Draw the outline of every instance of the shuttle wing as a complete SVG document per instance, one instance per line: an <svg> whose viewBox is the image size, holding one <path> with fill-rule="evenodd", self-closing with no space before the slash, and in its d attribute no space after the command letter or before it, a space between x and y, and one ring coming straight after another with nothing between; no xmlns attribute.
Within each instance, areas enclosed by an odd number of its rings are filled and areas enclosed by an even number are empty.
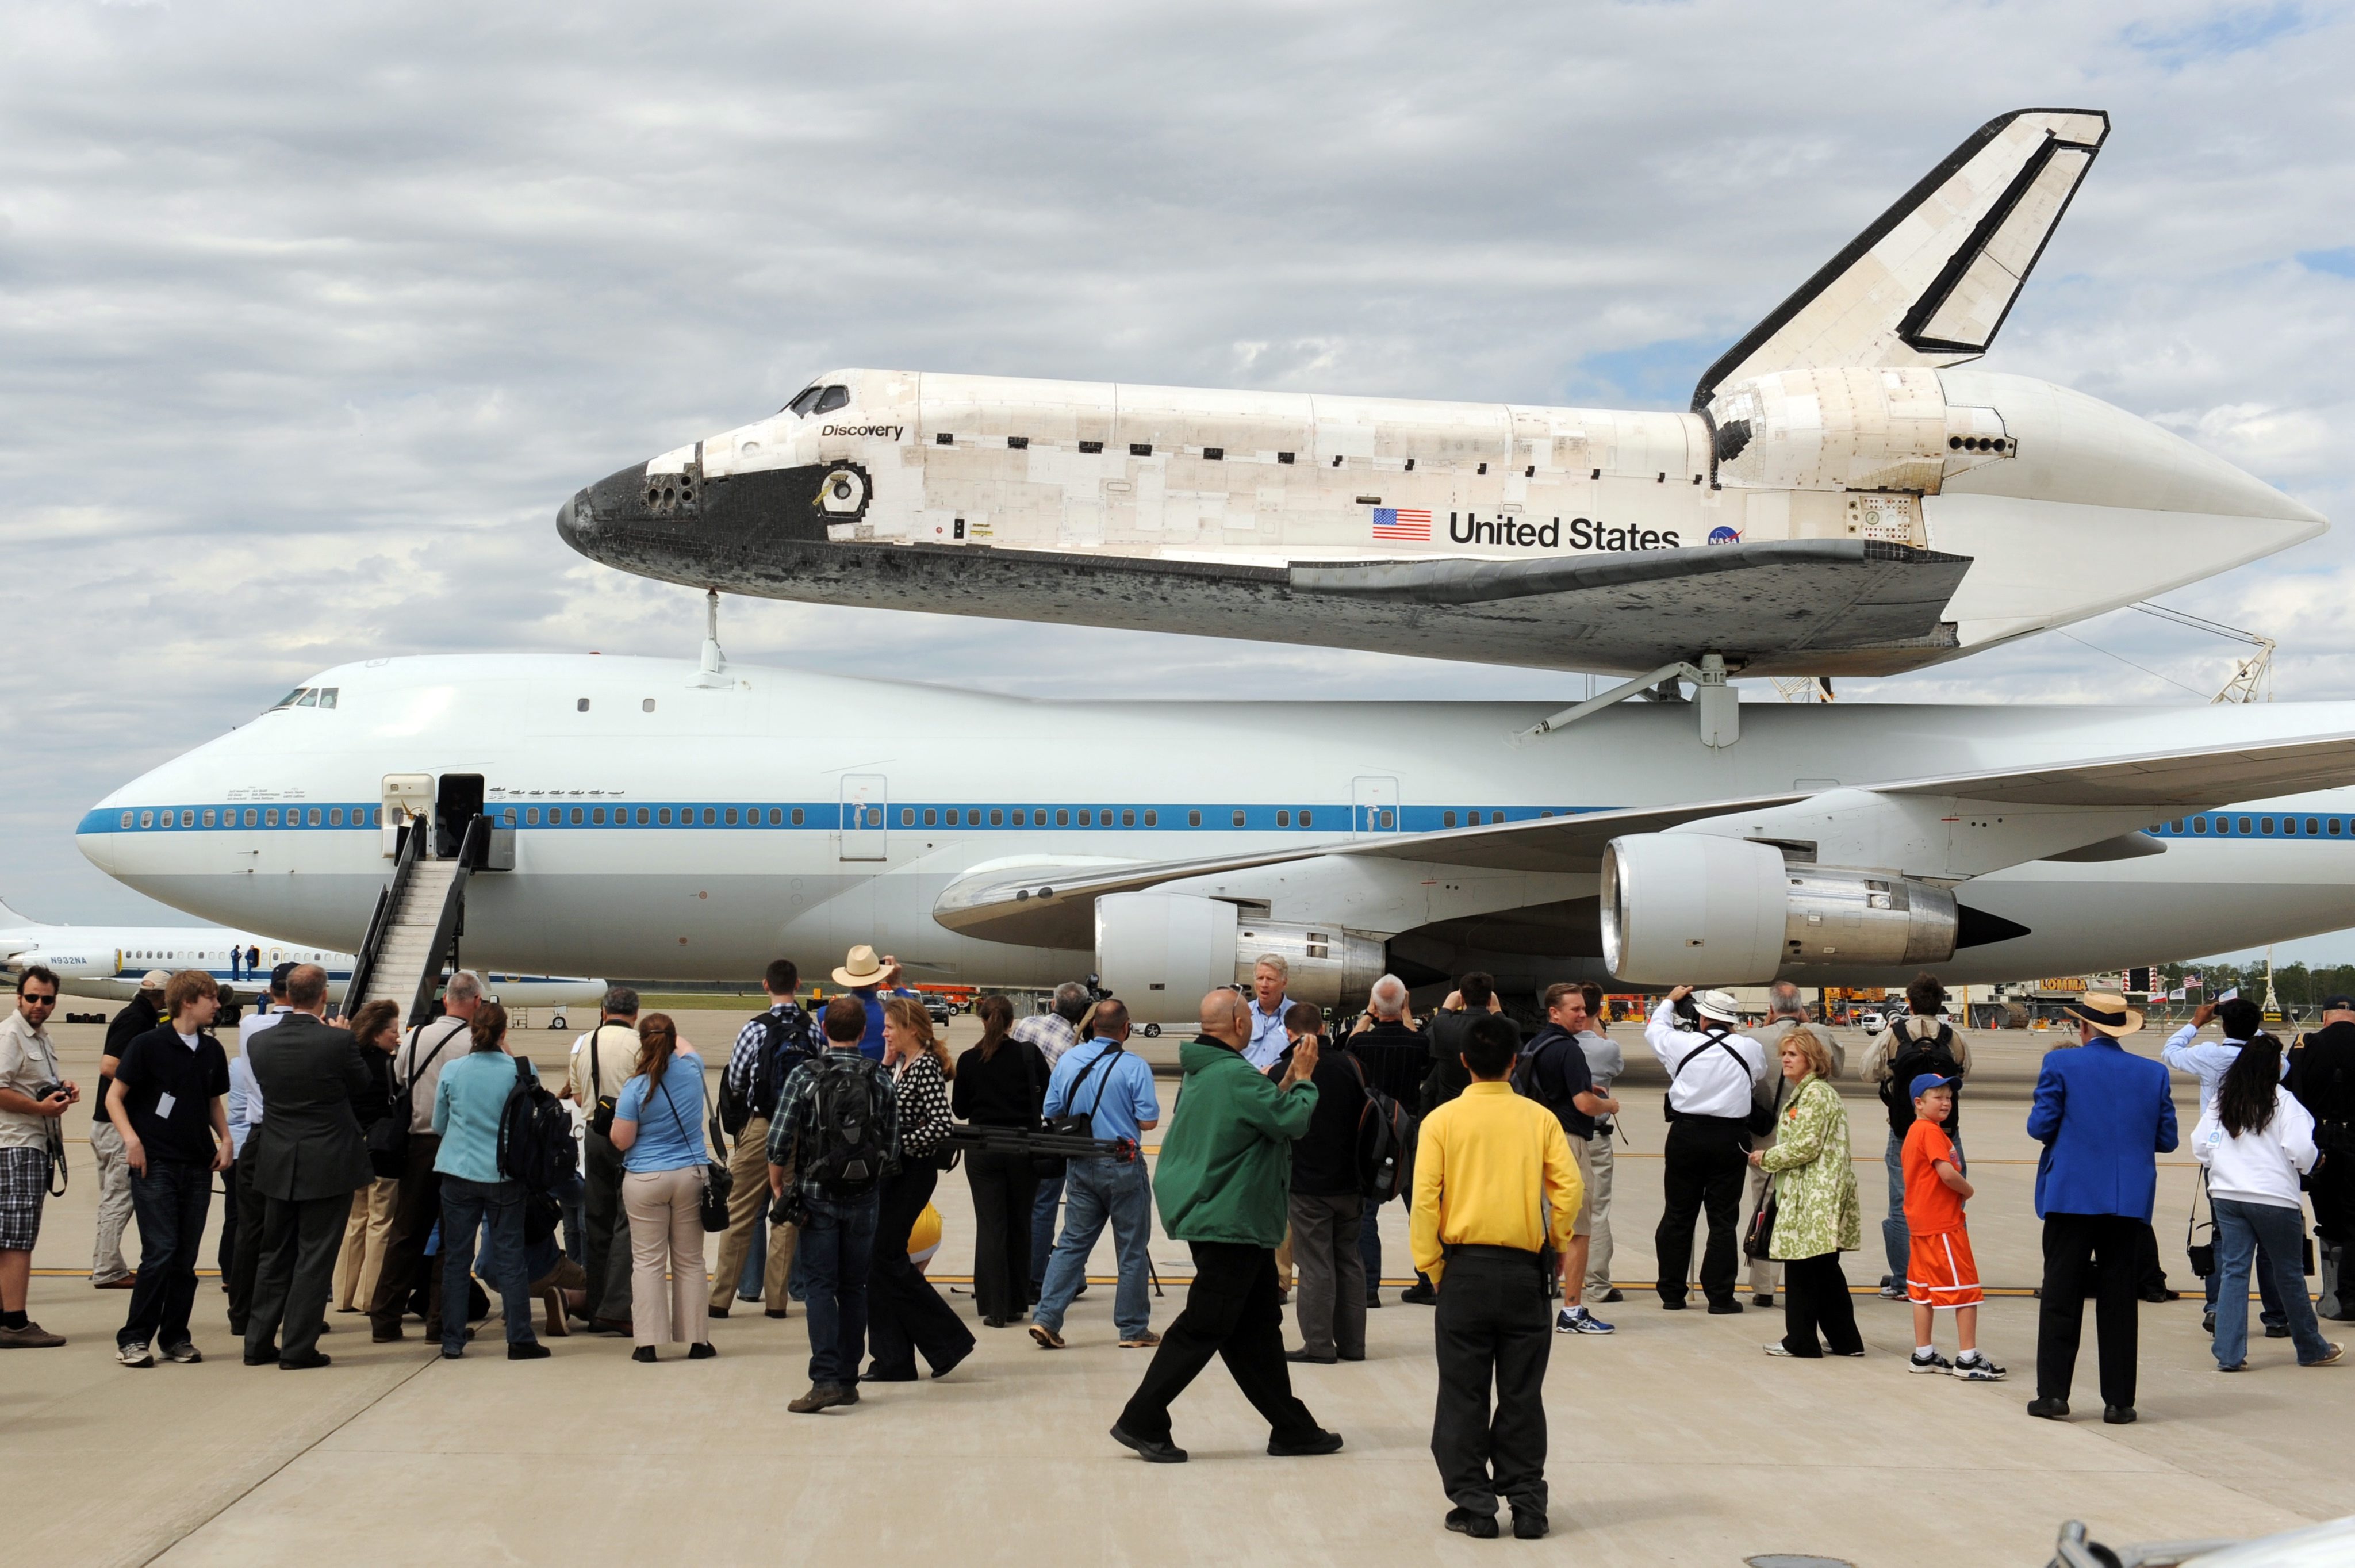
<svg viewBox="0 0 2355 1568"><path fill-rule="evenodd" d="M992 941L1082 949L1092 944L1093 901L1099 896L1325 857L1378 857L1452 868L1547 873L1594 871L1610 840L1716 817L1787 805L1808 797L1802 791L1675 805L1608 810L1423 834L1386 834L1235 856L1108 866L1101 862L995 866L951 883L935 902L934 916L946 927ZM2017 805L2149 808L2156 816L2355 783L2355 732L2254 745L2190 747L2057 766L1946 775L1865 786L1888 795L1940 795ZM2105 839L2115 829L2096 825Z"/></svg>
<svg viewBox="0 0 2355 1568"><path fill-rule="evenodd" d="M1985 354L2109 132L2105 112L2030 108L2000 116L1980 128L1706 371L1693 395L1692 409L1704 410L1721 386L1769 372L1802 368L1951 366Z"/></svg>

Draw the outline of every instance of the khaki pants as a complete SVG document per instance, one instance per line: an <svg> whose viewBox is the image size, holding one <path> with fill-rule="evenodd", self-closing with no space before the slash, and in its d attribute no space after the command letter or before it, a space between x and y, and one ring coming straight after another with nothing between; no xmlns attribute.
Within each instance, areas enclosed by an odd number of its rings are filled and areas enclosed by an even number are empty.
<svg viewBox="0 0 2355 1568"><path fill-rule="evenodd" d="M1596 1136L1586 1142L1584 1173L1588 1180L1586 1210L1590 1227L1590 1247L1584 1289L1585 1296L1597 1298L1611 1288L1613 1242L1609 1215L1614 1168L1613 1142L1609 1136Z"/></svg>
<svg viewBox="0 0 2355 1568"><path fill-rule="evenodd" d="M704 1183L704 1168L698 1164L659 1172L628 1172L622 1179L621 1197L627 1217L632 1262L631 1299L634 1344L707 1342L709 1339L700 1204Z"/></svg>
<svg viewBox="0 0 2355 1568"><path fill-rule="evenodd" d="M122 1254L121 1241L133 1212L131 1173L123 1136L111 1121L100 1120L92 1125L89 1143L98 1168L99 1200L95 1242L91 1278L94 1284L105 1284L126 1277L133 1272Z"/></svg>
<svg viewBox="0 0 2355 1568"><path fill-rule="evenodd" d="M730 1224L721 1236L709 1307L713 1313L730 1312L751 1245L753 1227L770 1197L767 1155L769 1119L751 1119L735 1138L729 1162L733 1179L730 1199ZM772 1224L763 1275L764 1309L782 1316L790 1308L787 1286L798 1233L796 1225Z"/></svg>
<svg viewBox="0 0 2355 1568"><path fill-rule="evenodd" d="M368 1311L379 1278L397 1206L400 1183L397 1179L378 1178L354 1191L337 1265L336 1299L342 1311Z"/></svg>

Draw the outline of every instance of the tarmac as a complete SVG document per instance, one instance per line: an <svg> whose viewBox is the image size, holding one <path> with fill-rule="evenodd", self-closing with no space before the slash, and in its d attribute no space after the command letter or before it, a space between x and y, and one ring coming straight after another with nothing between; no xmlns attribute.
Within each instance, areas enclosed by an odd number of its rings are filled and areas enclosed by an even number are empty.
<svg viewBox="0 0 2355 1568"><path fill-rule="evenodd" d="M87 1285L94 1198L82 1109L70 1114L72 1187L47 1208L29 1306L69 1346L0 1360L0 1447L11 1503L0 1565L633 1561L724 1564L782 1557L834 1563L1347 1564L1348 1568L1501 1554L1582 1564L1732 1564L1778 1552L1874 1565L2044 1564L2062 1520L2083 1519L2106 1542L2253 1536L2355 1512L2355 1469L2344 1458L2355 1368L2298 1369L2286 1340L2253 1339L2248 1374L2220 1376L2200 1331L2199 1297L2141 1308L2139 1424L2101 1424L2090 1313L2071 1424L2030 1420L2040 1232L2030 1201L2035 1151L2021 1126L2045 1033L1981 1033L1960 1127L1979 1194L1970 1204L1974 1245L1990 1287L1980 1341L2013 1375L1994 1386L1906 1374L1910 1308L1858 1295L1868 1358L1804 1362L1765 1357L1780 1311L1663 1313L1651 1289L1663 1083L1632 1023L1616 1025L1631 1059L1613 1218L1624 1302L1601 1308L1615 1336L1555 1338L1548 1384L1553 1534L1541 1543L1451 1536L1428 1447L1433 1387L1428 1310L1397 1301L1407 1274L1405 1210L1384 1210L1385 1307L1370 1315L1365 1363L1295 1368L1295 1389L1348 1445L1330 1458L1269 1458L1263 1426L1216 1366L1176 1408L1185 1467L1146 1467L1105 1435L1149 1354L1115 1348L1108 1274L1070 1314L1065 1352L1039 1351L1018 1327L993 1331L947 1381L867 1386L857 1408L796 1417L783 1406L807 1386L805 1317L772 1321L748 1307L713 1328L716 1360L634 1364L625 1341L573 1334L545 1362L506 1363L495 1323L465 1360L444 1363L421 1339L374 1346L359 1316L331 1316L333 1367L300 1374L242 1367L209 1275L197 1299L199 1365L124 1370L111 1356L127 1296ZM1845 1263L1859 1294L1880 1275L1881 1111L1865 1085L1848 1082L1867 1246ZM939 1190L946 1233L932 1278L960 1293L973 1231L963 1181L949 1175ZM2174 1285L2192 1285L2179 1246L2193 1167L2164 1157L2158 1226ZM1189 1261L1156 1226L1157 1328L1176 1316ZM715 1067L743 1013L740 1008L680 1017ZM101 1029L57 1026L68 1072L91 1086ZM1161 1067L1165 1116L1176 1090L1176 1034L1140 1045ZM521 1036L544 1068L558 1063L570 1034ZM2189 1134L2195 1086L2180 1080L2177 1103Z"/></svg>

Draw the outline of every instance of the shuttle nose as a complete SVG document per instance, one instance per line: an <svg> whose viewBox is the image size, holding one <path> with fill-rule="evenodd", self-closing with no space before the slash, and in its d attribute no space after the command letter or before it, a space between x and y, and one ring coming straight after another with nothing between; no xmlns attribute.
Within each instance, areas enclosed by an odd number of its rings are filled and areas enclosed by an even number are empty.
<svg viewBox="0 0 2355 1568"><path fill-rule="evenodd" d="M579 490L557 513L558 534L573 549L594 560L603 560L617 529L653 517L645 493L647 482L644 464L625 468Z"/></svg>

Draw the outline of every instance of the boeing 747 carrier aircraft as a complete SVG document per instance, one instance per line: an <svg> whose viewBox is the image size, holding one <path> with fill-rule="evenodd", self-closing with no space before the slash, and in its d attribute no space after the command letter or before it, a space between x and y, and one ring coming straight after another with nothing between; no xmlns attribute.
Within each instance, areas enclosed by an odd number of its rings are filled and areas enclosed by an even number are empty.
<svg viewBox="0 0 2355 1568"><path fill-rule="evenodd" d="M702 588L783 599L1180 632L1663 678L1687 666L1753 675L1888 676L2104 613L2287 548L2328 527L2314 511L2168 431L2067 387L1965 366L1987 353L2109 131L2101 112L2039 109L2002 115L1973 134L1706 371L1682 413L1070 382L886 368L826 371L773 416L689 442L583 488L559 511L558 530L579 551L618 569Z"/></svg>
<svg viewBox="0 0 2355 1568"><path fill-rule="evenodd" d="M1891 985L1924 967L1953 982L2092 970L2234 949L2354 924L2355 703L2152 709L1752 705L1738 745L1710 745L1687 704L1621 703L1589 718L1586 746L1515 744L1543 704L1043 702L728 664L710 648L702 663L591 656L422 656L342 666L306 683L338 701L282 707L123 785L84 816L78 841L94 864L152 897L224 923L263 923L325 949L355 944L391 863L377 811L407 801L450 823L486 815L504 842L467 886L467 954L502 970L739 979L782 955L815 973L869 942L928 981L1046 984L1093 969L1146 1020L1176 1020L1266 950L1291 955L1296 998L1348 1003L1387 968L1419 985L1481 966L1516 990L1559 979ZM273 823L250 801L294 798L344 804Z"/></svg>

